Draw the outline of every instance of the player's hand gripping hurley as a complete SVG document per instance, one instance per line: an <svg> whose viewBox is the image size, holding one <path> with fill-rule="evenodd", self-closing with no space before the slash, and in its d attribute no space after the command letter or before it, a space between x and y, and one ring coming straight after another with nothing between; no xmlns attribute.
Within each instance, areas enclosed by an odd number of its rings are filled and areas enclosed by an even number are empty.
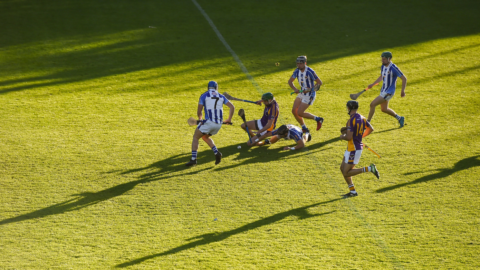
<svg viewBox="0 0 480 270"><path fill-rule="evenodd" d="M313 88L308 89L308 88L304 90L300 90L299 93L306 93L312 91L318 91L320 87L320 84L315 85ZM295 94L297 92L291 92L291 95Z"/></svg>
<svg viewBox="0 0 480 270"><path fill-rule="evenodd" d="M365 88L365 89L361 91L356 94L350 94L350 98L354 100L355 100L362 94L373 87L374 86L378 85L380 83L377 83L373 85L373 86Z"/></svg>

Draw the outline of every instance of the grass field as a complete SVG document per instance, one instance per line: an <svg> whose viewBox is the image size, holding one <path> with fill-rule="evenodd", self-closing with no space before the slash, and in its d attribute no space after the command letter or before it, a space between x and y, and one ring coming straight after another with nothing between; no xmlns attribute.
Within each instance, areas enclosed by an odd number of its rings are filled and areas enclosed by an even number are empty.
<svg viewBox="0 0 480 270"><path fill-rule="evenodd" d="M241 62L236 61L194 3L188 0L168 1L59 1L7 0L0 3L0 269L448 269L480 269L479 205L480 137L478 125L480 102L480 2L467 0L411 1L306 1L301 7L290 1L197 1ZM197 166L190 168L183 166L190 159L193 130L185 121L196 114L198 99L210 80L218 81L221 92L257 101L263 92L272 92L280 105L280 124L297 124L290 110L294 99L286 82L295 68L295 57L304 53L324 84L309 112L325 117L324 125L303 151L283 151L286 140L269 147L248 148L240 117L235 116L233 126L224 126L213 139L225 158L215 167L213 152L201 141ZM359 166L376 163L382 177L378 181L371 173L353 177L360 197L341 199L348 190L339 169L346 143L338 139L340 128L349 120L344 107L350 93L358 92L379 77L381 51L392 50L393 60L408 78L407 97L401 98L398 90L390 105L398 113L406 117L407 126L401 129L395 120L378 109L372 122L376 131L364 140L383 157L379 158L364 150ZM261 117L263 107L235 101L236 110L243 108L249 120ZM360 113L367 116L369 104L379 93L379 86L359 97Z"/></svg>

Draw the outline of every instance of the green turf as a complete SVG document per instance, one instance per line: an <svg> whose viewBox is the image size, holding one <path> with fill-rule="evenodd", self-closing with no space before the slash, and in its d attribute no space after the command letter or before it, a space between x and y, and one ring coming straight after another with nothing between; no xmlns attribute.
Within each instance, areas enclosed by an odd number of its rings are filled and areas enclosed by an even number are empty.
<svg viewBox="0 0 480 270"><path fill-rule="evenodd" d="M143 269L478 269L480 254L478 176L480 172L480 137L478 130L480 99L480 30L478 1L405 1L398 3L379 1L309 1L300 6L290 1L198 1L254 79L250 81L192 1L57 1L10 0L0 2L0 186L0 269L101 269L120 268ZM286 82L295 68L295 57L304 53L324 84L309 112L325 117L325 124L303 151L283 151L285 140L269 147L248 149L238 116L213 139L225 158L215 167L213 152L201 141L197 166L189 169L183 165L189 160L193 130L185 121L196 114L197 103L209 80L217 80L221 92L252 100L259 99L262 92L272 91L281 107L280 123L296 123L290 111L294 99ZM337 139L340 128L349 120L344 107L350 93L358 92L379 77L380 55L383 50L393 51L393 60L408 77L407 96L401 99L399 90L390 107L406 118L407 127L400 129L394 119L378 110L372 122L376 131L364 140L383 157L364 151L359 166L376 163L382 179L366 174L353 178L360 196L348 200L339 197L348 190L339 169L346 143ZM263 107L234 101L236 109L245 108L247 119L260 118ZM368 105L378 93L378 86L359 97L361 114L368 115Z"/></svg>

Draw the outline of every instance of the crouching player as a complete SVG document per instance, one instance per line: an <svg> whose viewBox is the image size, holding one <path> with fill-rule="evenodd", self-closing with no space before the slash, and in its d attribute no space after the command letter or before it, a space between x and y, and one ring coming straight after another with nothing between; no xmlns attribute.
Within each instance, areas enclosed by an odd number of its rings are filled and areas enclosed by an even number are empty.
<svg viewBox="0 0 480 270"><path fill-rule="evenodd" d="M297 150L305 147L306 141L310 141L311 135L307 132L303 134L302 129L296 126L288 124L289 125L282 125L277 129L271 132L272 138L261 142L256 143L260 146L263 145L273 144L283 138L287 140L291 139L295 141L296 145L292 147L287 147L282 148L285 150Z"/></svg>
<svg viewBox="0 0 480 270"><path fill-rule="evenodd" d="M229 108L229 117L225 122L230 124L234 111L234 105L224 96L218 93L218 84L214 81L210 81L208 84L208 91L202 94L200 98L197 111L197 115L200 120L202 119L202 111L204 108L205 114L205 121L202 121L198 126L193 136L192 147L192 156L190 161L184 165L188 166L197 165L197 152L199 144L198 142L201 137L213 151L215 155L216 160L215 164L217 165L221 162L222 154L219 152L210 136L217 134L222 126L223 120L223 104L226 104Z"/></svg>
<svg viewBox="0 0 480 270"><path fill-rule="evenodd" d="M354 166L359 163L363 148L362 138L368 136L373 130L373 129L369 122L361 115L357 112L359 105L357 101L349 100L346 105L348 113L350 117L349 121L347 122L346 129L339 138L348 141L348 144L340 169L349 188L350 192L342 196L345 197L353 197L358 195L353 184L352 177L361 173L367 172L371 172L379 179L380 175L374 163L369 166L355 169Z"/></svg>
<svg viewBox="0 0 480 270"><path fill-rule="evenodd" d="M262 95L262 99L256 102L259 106L263 102L265 106L264 113L261 119L249 121L241 125L242 129L246 130L246 126L249 129L251 138L246 145L253 146L258 144L256 143L271 135L271 131L275 130L277 120L279 115L279 106L274 97L272 93L268 92ZM256 136L251 130L257 130Z"/></svg>

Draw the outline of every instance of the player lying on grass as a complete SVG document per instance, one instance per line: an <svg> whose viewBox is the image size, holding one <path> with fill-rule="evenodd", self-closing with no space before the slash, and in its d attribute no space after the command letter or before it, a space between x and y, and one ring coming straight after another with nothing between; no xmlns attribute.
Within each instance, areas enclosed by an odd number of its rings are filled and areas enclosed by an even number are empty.
<svg viewBox="0 0 480 270"><path fill-rule="evenodd" d="M308 133L303 133L299 127L293 125L287 124L289 125L283 125L266 135L272 135L272 138L257 143L258 146L273 144L283 138L286 140L294 140L296 143L296 145L292 147L287 147L282 148L285 150L297 150L305 147L306 142L311 140L311 135Z"/></svg>
<svg viewBox="0 0 480 270"><path fill-rule="evenodd" d="M210 137L218 133L218 132L222 126L223 120L223 104L227 105L229 108L229 117L225 122L230 123L234 112L234 105L226 98L218 92L218 84L214 81L210 81L208 84L208 91L202 94L200 98L197 110L197 115L200 121L202 118L202 110L205 110L205 121L201 121L194 133L192 144L192 156L190 161L184 165L189 166L197 165L197 152L199 144L198 142L201 137L213 151L215 155L216 160L215 164L217 165L221 162L222 154L218 150Z"/></svg>
<svg viewBox="0 0 480 270"><path fill-rule="evenodd" d="M348 141L347 149L345 152L340 169L347 184L350 190L350 192L342 196L345 197L353 197L358 195L354 186L352 177L365 172L371 172L379 179L380 175L374 163L369 166L355 169L354 166L359 163L363 148L362 138L368 136L373 130L372 126L368 123L364 117L357 112L359 106L357 101L349 100L346 105L350 118L347 123L346 128L342 128L340 139Z"/></svg>
<svg viewBox="0 0 480 270"><path fill-rule="evenodd" d="M275 130L277 120L279 115L279 106L274 98L273 94L268 92L262 95L262 99L256 102L259 106L263 102L265 106L264 113L261 119L248 121L241 125L242 129L246 130L247 125L251 136L251 140L247 141L247 145L252 146L258 142L269 136L268 132ZM257 131L256 135L251 131Z"/></svg>

